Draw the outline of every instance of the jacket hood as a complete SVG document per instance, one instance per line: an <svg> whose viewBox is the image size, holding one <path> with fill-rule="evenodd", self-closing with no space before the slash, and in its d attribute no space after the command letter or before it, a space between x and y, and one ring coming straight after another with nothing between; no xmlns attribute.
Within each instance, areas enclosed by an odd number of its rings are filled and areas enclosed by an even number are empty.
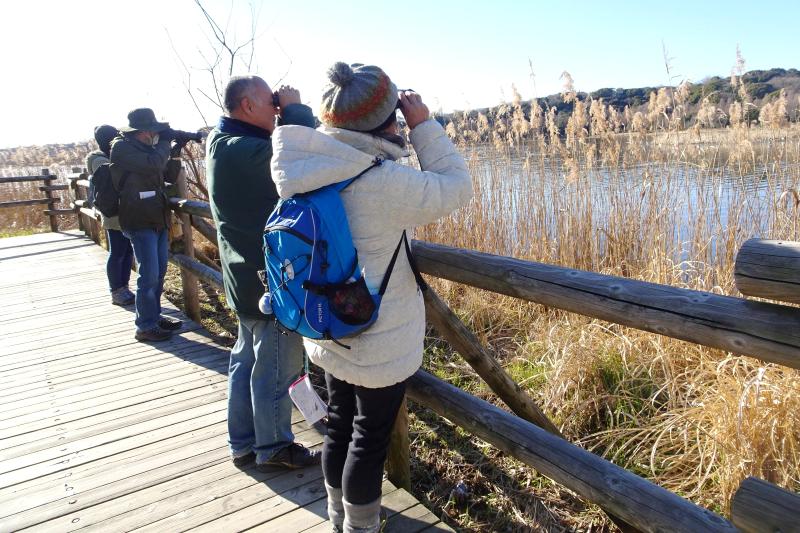
<svg viewBox="0 0 800 533"><path fill-rule="evenodd" d="M384 139L370 134L324 126L317 130L305 127L288 125L277 127L272 136L273 156L271 162L271 175L281 198L287 198L296 194L308 192L355 176L370 166L376 157L392 160L408 156L408 151Z"/></svg>

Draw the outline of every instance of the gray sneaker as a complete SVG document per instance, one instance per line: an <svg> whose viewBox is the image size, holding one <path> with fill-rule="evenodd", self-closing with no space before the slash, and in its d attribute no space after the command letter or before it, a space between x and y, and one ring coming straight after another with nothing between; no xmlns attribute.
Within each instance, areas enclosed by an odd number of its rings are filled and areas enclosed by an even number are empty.
<svg viewBox="0 0 800 533"><path fill-rule="evenodd" d="M136 341L145 342L157 342L169 340L172 335L171 331L164 330L158 327L155 327L148 330L137 330L135 334Z"/></svg>
<svg viewBox="0 0 800 533"><path fill-rule="evenodd" d="M112 302L113 305L124 306L132 305L135 301L135 296L129 291L127 287L122 287L117 289L116 289L111 292Z"/></svg>

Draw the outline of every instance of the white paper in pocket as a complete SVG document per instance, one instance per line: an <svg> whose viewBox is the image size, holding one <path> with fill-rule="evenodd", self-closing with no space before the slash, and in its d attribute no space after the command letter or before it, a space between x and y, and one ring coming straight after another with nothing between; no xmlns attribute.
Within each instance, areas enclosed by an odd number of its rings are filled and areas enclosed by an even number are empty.
<svg viewBox="0 0 800 533"><path fill-rule="evenodd" d="M314 389L307 374L304 374L291 385L288 390L290 397L297 408L301 413L309 424L313 424L325 417L327 414L327 406L321 399Z"/></svg>
<svg viewBox="0 0 800 533"><path fill-rule="evenodd" d="M140 191L139 194L140 199L145 199L155 197L156 193L156 191Z"/></svg>

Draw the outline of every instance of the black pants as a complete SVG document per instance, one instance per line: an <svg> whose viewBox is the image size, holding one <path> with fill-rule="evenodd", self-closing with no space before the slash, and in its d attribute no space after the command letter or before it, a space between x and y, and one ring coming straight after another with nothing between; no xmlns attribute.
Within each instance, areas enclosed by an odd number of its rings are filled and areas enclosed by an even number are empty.
<svg viewBox="0 0 800 533"><path fill-rule="evenodd" d="M405 393L405 381L384 388L370 388L351 385L326 372L325 376L329 398L327 434L324 439L322 466L326 482L332 487L342 489L344 501L354 504L366 504L374 501L381 495L382 474L392 428Z"/></svg>

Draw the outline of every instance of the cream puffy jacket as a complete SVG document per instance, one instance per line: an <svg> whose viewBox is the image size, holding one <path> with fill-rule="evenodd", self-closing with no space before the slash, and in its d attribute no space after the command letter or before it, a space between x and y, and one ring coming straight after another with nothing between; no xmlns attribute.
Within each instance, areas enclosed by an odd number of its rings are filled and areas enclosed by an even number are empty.
<svg viewBox="0 0 800 533"><path fill-rule="evenodd" d="M318 130L300 126L277 127L272 137L271 174L281 199L353 177L371 165L376 155L388 159L380 166L372 169L350 185L341 194L360 263L364 269L367 284L372 292L377 290L404 229L410 232L413 227L429 223L466 204L472 198L472 183L464 160L436 121L428 120L411 130L410 139L420 163L422 171L393 161L408 154L396 145L373 135L341 129L323 127ZM380 307L379 317L373 326L356 337L346 339L347 349L330 341L304 340L310 360L342 381L356 385L374 388L389 386L406 379L420 367L422 360L425 320L424 302L402 248Z"/></svg>

